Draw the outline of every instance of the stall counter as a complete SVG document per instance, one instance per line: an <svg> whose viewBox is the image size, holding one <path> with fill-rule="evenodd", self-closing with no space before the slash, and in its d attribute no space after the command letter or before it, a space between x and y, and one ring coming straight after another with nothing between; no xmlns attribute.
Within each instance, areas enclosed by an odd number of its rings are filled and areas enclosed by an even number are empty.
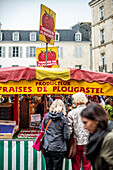
<svg viewBox="0 0 113 170"><path fill-rule="evenodd" d="M34 149L32 147L34 140L30 140L14 139L0 139L0 170L45 170L45 161L44 157L42 153L37 151ZM71 165L71 160L65 159L64 158L63 166L63 170L72 170Z"/></svg>

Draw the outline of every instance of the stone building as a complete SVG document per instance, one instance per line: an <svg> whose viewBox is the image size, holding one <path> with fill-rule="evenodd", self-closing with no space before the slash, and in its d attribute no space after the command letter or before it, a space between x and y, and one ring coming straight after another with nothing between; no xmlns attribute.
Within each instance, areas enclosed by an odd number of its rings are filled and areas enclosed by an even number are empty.
<svg viewBox="0 0 113 170"><path fill-rule="evenodd" d="M113 0L93 0L89 2L92 12L92 53L93 65L93 69L94 71L109 72L113 72Z"/></svg>
<svg viewBox="0 0 113 170"><path fill-rule="evenodd" d="M91 23L78 23L75 25L70 29L60 29L55 31L55 42L54 46L57 46L59 50L59 66L63 68L66 67L80 68L81 69L90 70L91 68L91 44L90 37L91 27ZM36 48L42 48L47 44L38 40L39 32L40 31L32 30L3 30L0 26L0 67L22 66L26 66L35 67L36 65Z"/></svg>

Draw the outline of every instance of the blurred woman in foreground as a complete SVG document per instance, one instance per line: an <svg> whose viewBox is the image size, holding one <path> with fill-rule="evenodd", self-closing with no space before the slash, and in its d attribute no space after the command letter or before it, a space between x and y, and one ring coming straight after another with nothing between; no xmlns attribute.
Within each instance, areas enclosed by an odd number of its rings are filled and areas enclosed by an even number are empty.
<svg viewBox="0 0 113 170"><path fill-rule="evenodd" d="M109 170L113 169L113 125L111 121L108 121L108 117L106 111L97 103L90 103L81 113L81 118L82 120L84 125L84 129L87 129L90 133L89 140L85 148L85 155L86 159L90 160L91 163L93 167L93 170Z"/></svg>

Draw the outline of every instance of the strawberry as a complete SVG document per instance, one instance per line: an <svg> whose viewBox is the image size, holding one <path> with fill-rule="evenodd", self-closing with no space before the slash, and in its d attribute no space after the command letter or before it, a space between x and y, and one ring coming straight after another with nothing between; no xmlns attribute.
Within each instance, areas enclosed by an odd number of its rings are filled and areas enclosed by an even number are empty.
<svg viewBox="0 0 113 170"><path fill-rule="evenodd" d="M48 61L52 60L51 57L51 53L49 52L48 51L47 58Z"/></svg>
<svg viewBox="0 0 113 170"><path fill-rule="evenodd" d="M56 53L54 51L50 50L51 51L48 51L47 57L47 61L57 60L56 59ZM46 52L42 51L41 52L38 56L39 61L46 61Z"/></svg>
<svg viewBox="0 0 113 170"><path fill-rule="evenodd" d="M53 51L51 51L51 56L52 60L56 60L56 53Z"/></svg>
<svg viewBox="0 0 113 170"><path fill-rule="evenodd" d="M49 12L49 14L45 11L44 15L42 17L42 26L52 31L53 33L54 31L54 20L52 15L54 14L50 14ZM51 38L46 36L45 37L48 43L50 42Z"/></svg>
<svg viewBox="0 0 113 170"><path fill-rule="evenodd" d="M38 56L39 61L45 61L46 59L46 52L41 51L41 52Z"/></svg>

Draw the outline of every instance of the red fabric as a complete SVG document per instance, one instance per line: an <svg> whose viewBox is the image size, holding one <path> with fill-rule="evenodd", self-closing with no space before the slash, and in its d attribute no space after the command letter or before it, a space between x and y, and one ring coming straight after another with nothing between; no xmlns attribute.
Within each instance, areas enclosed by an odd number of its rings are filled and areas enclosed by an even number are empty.
<svg viewBox="0 0 113 170"><path fill-rule="evenodd" d="M18 67L11 67L1 68L0 71L0 82L6 82L10 80L17 81L21 80L22 79L30 80L36 78L36 69L31 67L24 67L20 66Z"/></svg>
<svg viewBox="0 0 113 170"><path fill-rule="evenodd" d="M17 81L22 80L20 79L31 80L36 78L36 68L30 67L26 67L20 66L18 67L14 67L0 68L0 82L6 82L10 80ZM71 79L80 80L84 80L88 82L92 82L95 81L99 83L103 83L107 82L112 85L113 85L113 74L109 73L94 72L90 71L82 70L74 68L69 68L70 70L70 77Z"/></svg>
<svg viewBox="0 0 113 170"><path fill-rule="evenodd" d="M20 95L16 94L14 100L14 121L16 121L16 125L19 125L19 96Z"/></svg>
<svg viewBox="0 0 113 170"><path fill-rule="evenodd" d="M87 161L84 155L85 148L84 150L85 146L86 145L77 145L77 152L75 158L72 159L72 170L80 170L81 164L81 159L82 157L82 162L83 170L91 170L91 166L88 160Z"/></svg>
<svg viewBox="0 0 113 170"><path fill-rule="evenodd" d="M71 79L80 80L84 80L88 82L92 82L95 81L99 83L103 83L107 82L112 85L113 85L113 74L109 73L96 72L83 70L78 69L74 68L70 68L70 77Z"/></svg>

